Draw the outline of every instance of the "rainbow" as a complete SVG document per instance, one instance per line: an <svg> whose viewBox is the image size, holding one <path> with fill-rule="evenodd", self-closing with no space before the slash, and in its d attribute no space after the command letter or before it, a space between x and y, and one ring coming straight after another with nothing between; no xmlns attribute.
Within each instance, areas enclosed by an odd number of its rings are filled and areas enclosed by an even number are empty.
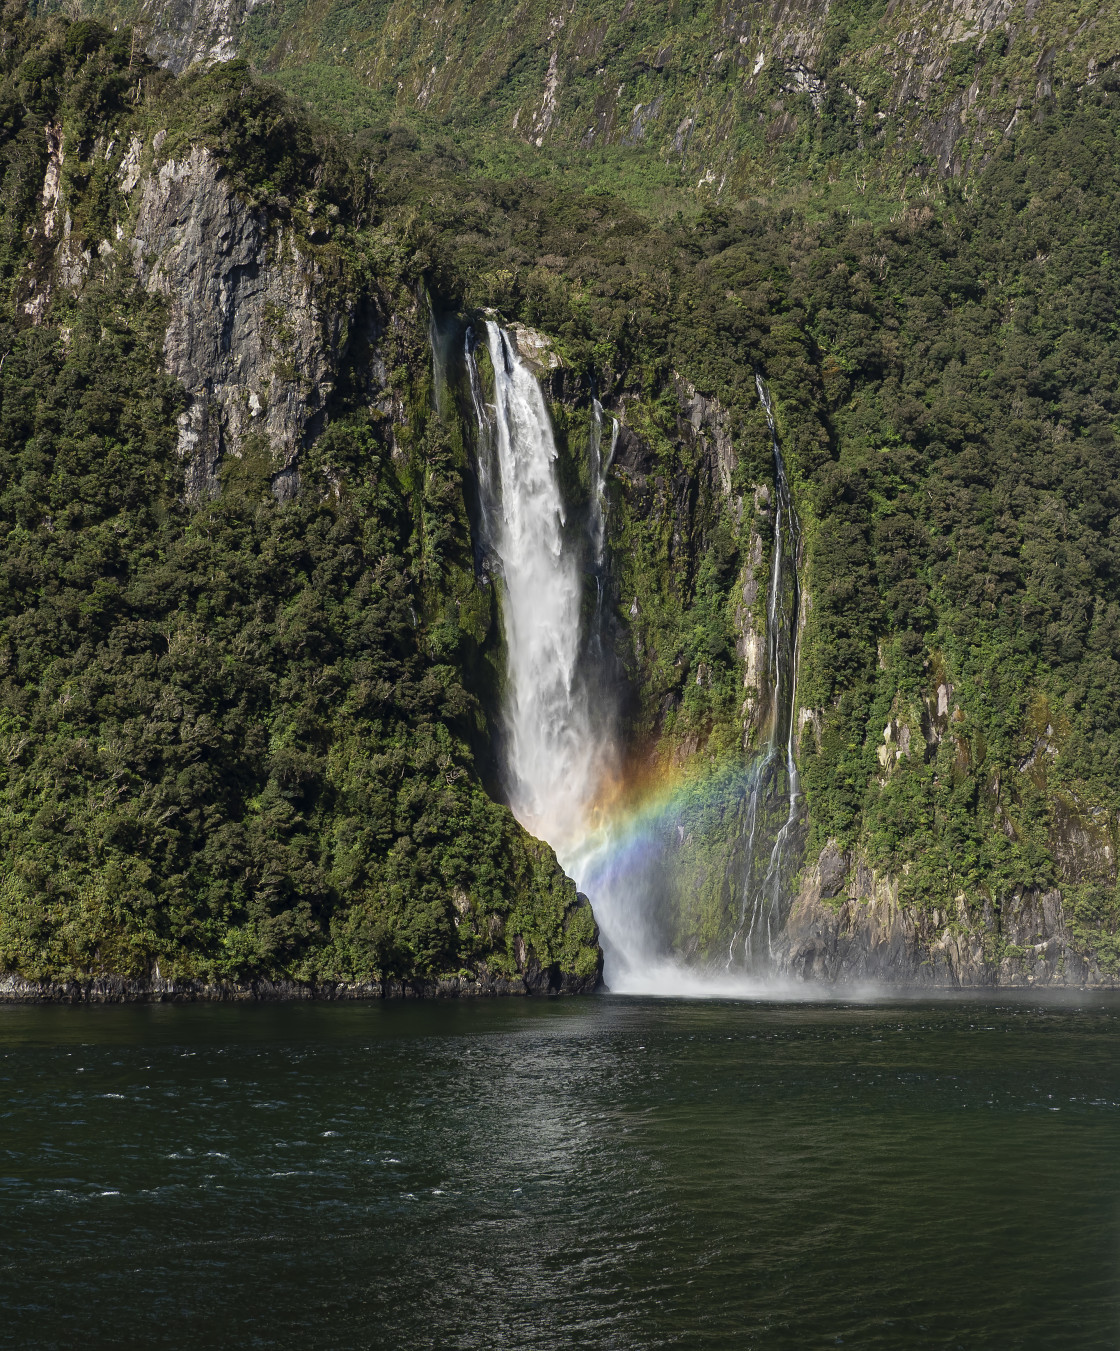
<svg viewBox="0 0 1120 1351"><path fill-rule="evenodd" d="M588 810L584 835L567 854L571 860L570 870L579 882L586 873L601 881L608 875L617 880L630 870L647 866L652 854L662 851L675 831L678 844L699 835L706 838L717 834L731 843L737 836L744 803L756 780L764 758L739 755L675 764L656 763L633 764L607 781Z"/></svg>

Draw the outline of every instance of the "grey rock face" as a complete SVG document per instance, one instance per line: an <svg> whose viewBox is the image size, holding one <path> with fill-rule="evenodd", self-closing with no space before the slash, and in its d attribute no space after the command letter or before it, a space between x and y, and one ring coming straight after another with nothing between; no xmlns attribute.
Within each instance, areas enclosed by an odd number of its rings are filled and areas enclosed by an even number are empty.
<svg viewBox="0 0 1120 1351"><path fill-rule="evenodd" d="M675 376L674 388L683 416L681 427L682 434L696 441L701 449L706 469L711 480L724 497L730 497L736 460L730 429L730 420L727 412L716 398L699 393L693 384Z"/></svg>
<svg viewBox="0 0 1120 1351"><path fill-rule="evenodd" d="M194 63L201 62L208 64L232 59L236 56L241 29L246 18L263 0L146 0L141 9L140 26L148 36L146 48L151 58L176 73L181 73Z"/></svg>
<svg viewBox="0 0 1120 1351"><path fill-rule="evenodd" d="M295 463L301 447L321 429L339 351L342 316L322 314L316 299L317 267L296 249L294 238L236 196L211 153L197 147L182 161L167 160L143 180L131 247L136 273L148 291L167 296L171 304L165 351L168 369L182 384L190 400L179 421L179 452L188 462L187 495L197 501L218 490L218 466L224 453L243 454L248 438L256 433L269 457L276 495L289 497L297 485Z"/></svg>
<svg viewBox="0 0 1120 1351"><path fill-rule="evenodd" d="M780 972L822 982L868 982L927 988L1007 987L1117 987L1120 982L1074 948L1059 891L1013 893L997 910L988 903L973 909L959 896L955 913L919 911L900 903L898 880L877 875L859 864L849 873L847 861L831 840L813 869L808 871L774 950Z"/></svg>
<svg viewBox="0 0 1120 1351"><path fill-rule="evenodd" d="M848 878L849 866L848 858L838 847L834 840L828 840L818 859L817 873L820 898L831 898L839 895Z"/></svg>
<svg viewBox="0 0 1120 1351"><path fill-rule="evenodd" d="M45 322L51 303L60 292L81 290L97 271L129 267L147 291L167 298L168 323L164 345L167 369L181 384L188 399L179 420L178 450L186 466L186 497L195 503L217 493L222 456L254 456L254 468L270 475L274 494L283 501L299 490L298 456L325 426L327 406L349 336L365 343L364 375L370 406L396 422L405 416L386 391L387 367L376 345L385 328L368 296L352 307L323 301L325 286L314 248L299 244L293 228L239 196L213 153L197 145L178 159L160 157L166 133L158 130L149 141L134 133L126 143L100 139L92 152L110 162L119 193L117 222L97 245L82 247L72 233L71 206L62 173L66 152L63 128L53 123L45 128L48 156L35 228L44 246L20 283L19 308L34 324Z"/></svg>
<svg viewBox="0 0 1120 1351"><path fill-rule="evenodd" d="M542 375L557 369L563 364L555 350L551 338L535 330L517 322L510 324L508 330L522 358L537 372Z"/></svg>
<svg viewBox="0 0 1120 1351"><path fill-rule="evenodd" d="M1071 882L1106 880L1111 884L1116 878L1116 862L1108 828L1107 815L1100 809L1095 813L1078 810L1075 803L1062 794L1054 793L1050 805L1050 845L1061 879Z"/></svg>

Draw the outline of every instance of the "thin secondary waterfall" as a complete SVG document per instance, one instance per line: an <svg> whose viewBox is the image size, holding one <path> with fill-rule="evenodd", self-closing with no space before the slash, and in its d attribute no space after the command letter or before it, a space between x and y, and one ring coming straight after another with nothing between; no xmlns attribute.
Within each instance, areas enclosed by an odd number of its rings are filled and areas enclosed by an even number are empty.
<svg viewBox="0 0 1120 1351"><path fill-rule="evenodd" d="M775 482L773 555L767 605L767 678L769 685L769 726L764 752L753 773L745 814L746 856L739 923L729 946L728 966L740 962L755 969L769 960L776 931L780 925L783 875L787 847L798 820L800 785L794 749L795 718L794 713L800 609L800 588L797 567L800 544L800 523L792 503L769 393L761 377L756 374L756 385L770 431L774 460Z"/></svg>
<svg viewBox="0 0 1120 1351"><path fill-rule="evenodd" d="M616 451L620 427L617 418L611 418L612 427L609 448L605 460L602 454L602 442L604 410L598 398L592 400L592 421L590 443L590 470L592 485L590 528L594 564L597 574L602 572L605 560L606 523L605 514L607 477Z"/></svg>
<svg viewBox="0 0 1120 1351"><path fill-rule="evenodd" d="M604 410L598 398L592 400L592 419L589 449L589 464L592 489L589 522L589 532L592 551L592 563L596 585L596 603L593 641L598 656L602 656L602 615L606 576L606 491L607 477L617 448L620 426L618 419L611 417L611 435L608 451L605 458L602 451Z"/></svg>
<svg viewBox="0 0 1120 1351"><path fill-rule="evenodd" d="M487 405L469 337L466 356L480 439L479 476L488 541L501 577L507 665L504 723L506 783L512 809L527 828L553 845L564 863L584 835L588 810L601 780L603 756L579 665L580 652L581 578L576 552L565 544L565 516L555 469L556 446L544 397L534 373L520 356L510 336L493 321L487 321L487 346L494 374L494 405Z"/></svg>

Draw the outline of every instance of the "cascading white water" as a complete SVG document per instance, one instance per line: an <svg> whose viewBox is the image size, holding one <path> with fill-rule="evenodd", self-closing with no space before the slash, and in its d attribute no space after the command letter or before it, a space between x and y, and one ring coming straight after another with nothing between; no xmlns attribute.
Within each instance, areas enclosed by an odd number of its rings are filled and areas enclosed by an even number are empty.
<svg viewBox="0 0 1120 1351"><path fill-rule="evenodd" d="M553 845L563 866L590 897L603 930L607 981L615 988L649 992L730 993L770 987L758 981L779 924L787 849L799 817L800 787L794 751L794 704L800 595L797 575L800 529L787 482L768 392L760 378L756 386L770 426L775 466L774 539L767 607L768 731L764 749L748 781L742 845L745 857L739 916L724 977L692 971L667 958L650 918L650 889L672 858L665 816L621 822L593 820L596 800L615 761L610 712L613 694L602 690L593 702L590 691L602 673L603 596L606 573L606 482L619 437L619 422L613 418L609 451L603 456L604 409L593 400L589 455L591 489L586 544L568 536L556 469L557 447L542 390L509 334L490 320L486 343L494 375L494 403L488 404L468 331L465 354L477 427L483 546L503 589L503 617L507 654L503 755L510 806L526 828ZM590 632L581 632L581 556L588 545L598 590Z"/></svg>
<svg viewBox="0 0 1120 1351"><path fill-rule="evenodd" d="M579 668L580 647L581 579L575 550L565 547L563 506L555 470L556 448L550 419L539 383L510 338L494 321L487 321L487 345L494 374L494 408L485 405L479 375L468 348L471 387L484 451L480 455L480 482L492 551L498 560L505 601L503 609L507 655L507 683L505 703L505 764L510 804L520 822L551 844L565 863L585 833L587 813L603 774L604 759Z"/></svg>

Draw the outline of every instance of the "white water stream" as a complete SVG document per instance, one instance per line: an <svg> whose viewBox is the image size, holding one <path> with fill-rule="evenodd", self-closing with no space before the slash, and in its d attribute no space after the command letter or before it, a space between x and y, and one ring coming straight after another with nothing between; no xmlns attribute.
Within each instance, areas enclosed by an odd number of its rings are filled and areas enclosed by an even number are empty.
<svg viewBox="0 0 1120 1351"><path fill-rule="evenodd" d="M729 945L727 965L730 969L739 958L747 968L765 967L772 955L774 939L781 922L781 891L786 849L797 822L801 790L794 749L794 701L796 681L800 609L800 589L797 571L801 527L792 503L769 393L761 377L756 374L756 386L770 431L775 470L774 538L767 606L767 677L769 684L769 725L766 746L753 774L746 809L747 850L739 923ZM762 877L757 875L765 849L764 819L772 821L775 807L784 812L784 819L774 836Z"/></svg>
<svg viewBox="0 0 1120 1351"><path fill-rule="evenodd" d="M480 382L472 361L471 382L481 435L488 440L489 465L479 474L488 534L499 563L505 599L503 610L507 656L504 760L511 808L527 829L550 843L565 864L586 833L588 812L606 769L608 749L598 739L580 664L581 575L575 550L565 545L565 517L555 469L556 445L544 398L535 375L521 357L508 334L492 321L487 323L487 344L494 373L495 401L492 409L483 406Z"/></svg>

